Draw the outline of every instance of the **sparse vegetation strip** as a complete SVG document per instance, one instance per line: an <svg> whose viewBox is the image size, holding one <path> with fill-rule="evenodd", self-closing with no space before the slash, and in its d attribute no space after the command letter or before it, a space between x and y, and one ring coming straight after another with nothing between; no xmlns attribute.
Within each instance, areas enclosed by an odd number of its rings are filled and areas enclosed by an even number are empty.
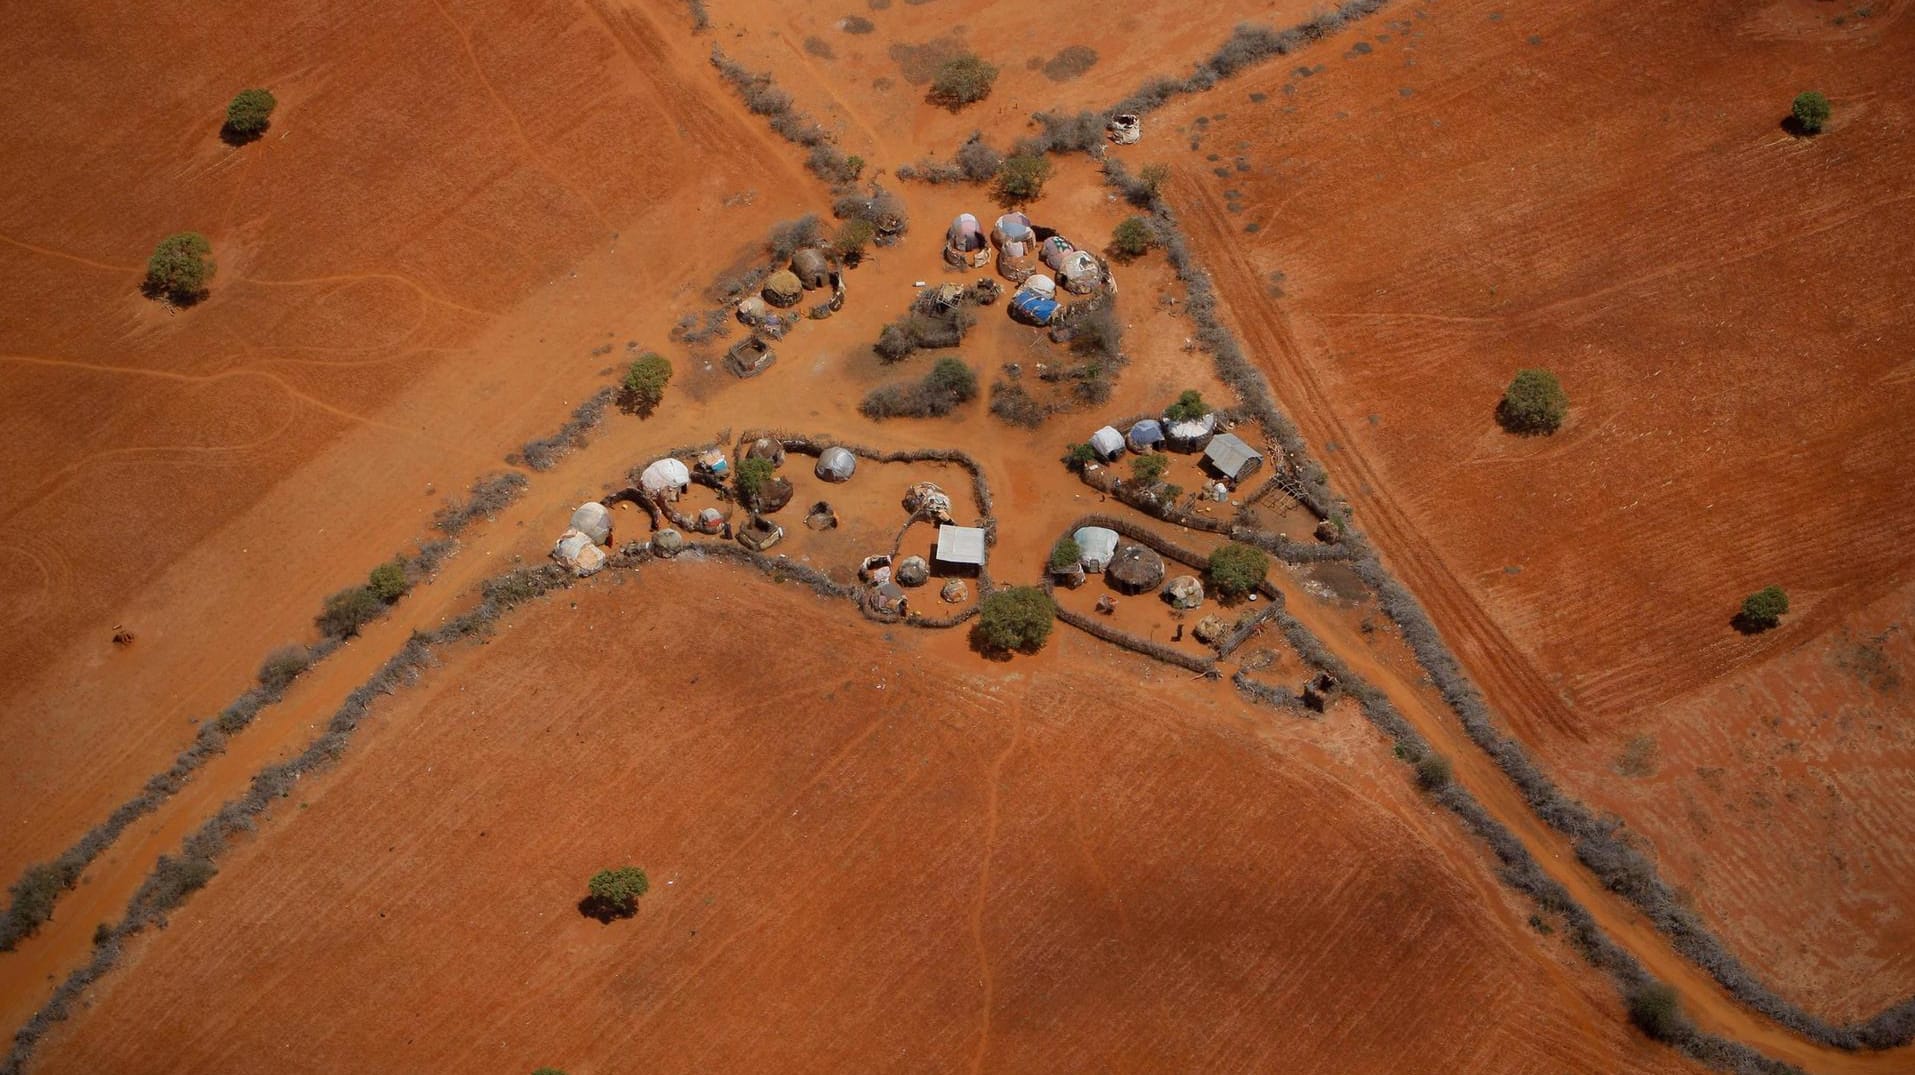
<svg viewBox="0 0 1915 1075"><path fill-rule="evenodd" d="M617 398L619 390L609 386L599 390L576 408L568 420L551 435L525 443L519 451L505 460L508 464L523 465L537 472L549 471L565 454L584 445L601 420L605 411Z"/></svg>

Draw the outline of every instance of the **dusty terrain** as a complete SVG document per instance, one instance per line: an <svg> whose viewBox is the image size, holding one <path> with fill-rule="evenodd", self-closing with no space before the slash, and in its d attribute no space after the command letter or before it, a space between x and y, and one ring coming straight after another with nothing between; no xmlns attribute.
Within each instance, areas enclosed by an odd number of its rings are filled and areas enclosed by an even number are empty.
<svg viewBox="0 0 1915 1075"><path fill-rule="evenodd" d="M529 611L490 645L470 647L385 706L349 764L305 789L96 1001L84 1024L46 1050L39 1071L452 1069L619 1071L637 1054L659 1071L775 1070L1670 1071L1671 1057L1623 1028L1615 1004L1557 943L1538 942L1462 836L1386 769L1386 748L1360 723L1311 724L1260 714L1069 635L1041 660L1011 671L939 661L922 634L886 635L801 591L768 587L727 567L679 562L595 581ZM574 911L585 875L611 861L644 864L654 884L636 918L604 926ZM764 644L802 633L804 651Z"/></svg>
<svg viewBox="0 0 1915 1075"><path fill-rule="evenodd" d="M74 966L152 866L262 765L295 750L405 637L469 606L478 580L543 556L571 511L665 448L759 427L828 433L881 449L960 446L984 464L1003 527L991 570L1003 582L1035 580L1059 525L1102 505L1055 462L1064 444L1192 386L1222 400L1158 255L1120 269L1129 364L1111 401L1023 432L970 405L946 421L869 423L855 409L869 387L920 376L930 357L884 367L868 344L926 280L955 279L936 260L946 220L993 207L975 187L904 187L913 230L851 273L848 309L789 338L768 375L740 383L666 334L778 219L824 210L830 197L711 71L712 43L780 82L874 163L944 154L975 126L1008 143L1031 109L1096 107L1211 50L1234 17L1295 21L1286 5L1187 16L1055 10L1083 39L1006 47L1030 20L1012 6L878 5L870 35L833 29L841 14L718 3L712 32L693 36L683 5L593 3L526 14L448 4L346 8L214 33L140 12L24 29L10 73L28 99L116 57L115 90L64 105L92 126L26 109L3 120L10 142L77 174L34 178L0 210L1 269L27 315L0 328L8 417L21 433L0 603L18 625L0 644L10 742L0 769L0 864L7 875L62 848L163 765L279 641L309 637L319 598L425 534L431 511L609 379L629 340L670 353L679 373L658 415L615 415L516 504L470 533L437 578L306 678L181 792L102 856L40 934L0 960L0 1013L17 1026ZM339 769L310 778L47 1044L36 1071L273 1066L615 1070L635 1051L676 1069L1053 1070L1078 1064L1182 1070L1672 1070L1682 1062L1628 1029L1611 985L1538 930L1451 816L1434 811L1350 704L1307 723L1060 628L1041 657L986 664L962 637L885 628L734 566L680 562L599 580L521 614L379 709ZM1427 599L1502 709L1579 792L1693 851L1665 864L1740 947L1811 1005L1842 1016L1905 992L1902 696L1907 592L1865 576L1827 523L1788 532L1828 551L1808 564L1780 537L1720 546L1764 565L1839 578L1826 589L1785 577L1803 613L1777 636L1743 641L1694 610L1581 623L1610 660L1628 631L1692 620L1716 665L1690 669L1662 634L1637 636L1661 731L1614 776L1650 702L1620 693L1585 720L1572 685L1612 682L1575 661L1485 660L1484 625L1575 626L1540 595L1583 591L1588 565L1550 562L1539 538L1593 563L1668 561L1560 528L1622 502L1537 505L1521 462L1552 462L1564 493L1581 487L1575 449L1652 407L1558 357L1580 410L1556 442L1512 445L1443 409L1466 385L1420 383L1389 411L1374 402L1412 382L1322 349L1336 331L1367 356L1398 337L1355 315L1407 308L1364 273L1403 265L1430 300L1491 321L1511 315L1436 272L1481 176L1450 176L1447 232L1366 216L1380 190L1405 214L1431 192L1389 178L1366 139L1424 96L1372 83L1391 34L1381 19L1327 44L1292 113L1282 61L1160 117L1132 159L1174 154L1178 197L1241 326L1393 564ZM1588 878L1459 732L1399 646L1303 572L1280 583L1305 624L1378 684L1618 941L1681 991L1704 1026L1795 1058L1829 1059L1736 1007ZM902 472L845 487L799 481L787 553L840 576L902 523ZM1864 217L1803 232L1868 261L1886 272L1806 339L1767 331L1747 362L1781 363L1797 346L1887 337L1900 252ZM172 315L132 291L153 239L185 225L208 232L222 264L210 301ZM940 35L968 40L1005 69L991 102L956 115L928 106L903 69ZM1487 79L1477 17L1505 36L1519 11L1406 5L1443 77ZM1095 246L1123 213L1085 160L1067 159L1031 215ZM987 383L1058 357L1059 348L988 308L960 351ZM1614 530L1701 544L1692 493L1749 473L1726 454L1665 473L1657 525ZM1568 266L1558 237L1527 257L1516 302L1569 303L1624 255L1601 245ZM590 871L629 857L655 884L638 919L603 928L572 910ZM1842 435L1881 452L1842 457L1857 487L1886 509L1894 374ZM285 86L269 138L233 151L212 134L230 85ZM1808 482L1834 442L1795 409L1789 449L1763 472ZM1326 166L1292 138L1345 144L1338 198L1292 201ZM1452 437L1498 457L1499 482L1458 490ZM1744 568L1727 561L1656 585L1700 603ZM1471 344L1439 365L1497 388L1505 360ZM135 522L109 557L88 546L102 497ZM800 534L794 516L817 493L848 513L842 532ZM1838 850L1791 875L1787 901L1750 882L1824 842ZM1564 676L1545 715L1494 673ZM1073 42L1100 54L1085 74L1054 80L1041 61ZM1364 118L1311 131L1301 102L1321 92ZM1871 158L1879 198L1897 189L1892 123ZM1525 147L1555 165L1569 136L1537 120ZM1586 341L1546 311L1522 326L1576 352ZM1723 724L1751 696L1783 714L1775 726ZM1906 61L1905 39L1870 32L1870 64ZM1142 634L1171 623L1143 598L1119 617ZM1891 1070L1907 1052L1833 1059L1830 1069ZM1614 178L1642 217L1653 173ZM1459 548L1524 570L1447 569ZM1457 137L1494 141L1487 118L1462 108ZM1827 905L1833 870L1856 888L1803 925L1801 908ZM1753 24L1770 37L1800 22L1778 7ZM1801 222L1778 216L1765 268ZM1646 572L1604 584L1640 603ZM1588 369L1642 361L1619 343ZM1744 111L1776 110L1750 81ZM1615 337L1667 343L1658 324ZM1630 242L1670 242L1651 221ZM55 421L84 395L86 422Z"/></svg>
<svg viewBox="0 0 1915 1075"><path fill-rule="evenodd" d="M1548 5L1459 2L1393 8L1343 37L1153 117L1156 139L1133 157L1174 162L1181 206L1252 348L1390 564L1422 598L1501 714L1576 794L1624 816L1729 940L1803 1004L1842 1017L1872 1012L1915 981L1915 895L1906 864L1915 833L1907 686L1830 670L1832 650L1887 632L1880 658L1891 671L1908 668L1909 529L1915 518L1910 411L1910 117L1906 96L1884 91L1915 64L1905 5L1876 5L1865 19L1824 3L1603 5L1571 12ZM1573 400L1568 427L1546 440L1509 437L1490 421L1501 388L1519 366L1555 369ZM1749 639L1728 626L1741 596L1771 582L1790 591L1794 611L1781 631ZM1779 127L1794 92L1813 85L1841 103L1823 138L1798 140ZM1630 753L1660 755L1653 773L1616 774Z"/></svg>

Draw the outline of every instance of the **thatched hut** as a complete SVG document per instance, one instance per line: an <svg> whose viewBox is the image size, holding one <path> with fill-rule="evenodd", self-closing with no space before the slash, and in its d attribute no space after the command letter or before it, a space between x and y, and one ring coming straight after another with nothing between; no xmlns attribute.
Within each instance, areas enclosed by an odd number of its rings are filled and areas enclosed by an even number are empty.
<svg viewBox="0 0 1915 1075"><path fill-rule="evenodd" d="M578 507L572 515L569 524L570 529L586 534L597 545L610 544L612 529L612 518L611 513L604 504L597 502L586 502Z"/></svg>
<svg viewBox="0 0 1915 1075"><path fill-rule="evenodd" d="M762 437L753 441L746 449L745 459L766 459L776 466L782 465L786 457L786 450L781 441L770 437Z"/></svg>
<svg viewBox="0 0 1915 1075"><path fill-rule="evenodd" d="M1203 618L1193 629L1194 637L1201 643L1214 646L1220 644L1230 633L1229 622L1219 615L1212 614Z"/></svg>
<svg viewBox="0 0 1915 1075"><path fill-rule="evenodd" d="M687 490L690 480L690 471L682 461L668 457L653 462L641 473L640 486L644 493L658 500L674 501Z"/></svg>
<svg viewBox="0 0 1915 1075"><path fill-rule="evenodd" d="M856 457L848 450L839 446L832 446L823 450L814 469L816 476L825 481L836 483L848 481L856 471Z"/></svg>
<svg viewBox="0 0 1915 1075"><path fill-rule="evenodd" d="M833 267L830 257L822 250L815 247L807 247L794 252L788 268L798 279L802 287L809 291L830 286Z"/></svg>
<svg viewBox="0 0 1915 1075"><path fill-rule="evenodd" d="M942 524L951 522L952 499L935 482L921 481L908 487L903 500L905 510L915 515L922 514Z"/></svg>
<svg viewBox="0 0 1915 1075"><path fill-rule="evenodd" d="M787 269L772 273L765 281L762 288L762 294L767 303L775 307L786 308L793 306L802 300L804 287L797 274Z"/></svg>
<svg viewBox="0 0 1915 1075"><path fill-rule="evenodd" d="M794 495L794 488L791 482L781 475L776 475L762 484L753 498L751 506L758 512L771 513L779 511L790 503Z"/></svg>
<svg viewBox="0 0 1915 1075"><path fill-rule="evenodd" d="M756 326L764 322L769 312L769 306L760 295L752 295L741 300L737 305L736 314L739 321L749 326Z"/></svg>
<svg viewBox="0 0 1915 1075"><path fill-rule="evenodd" d="M1148 546L1129 544L1120 547L1106 569L1105 574L1115 588L1127 594L1139 594L1153 590L1162 584L1166 572L1163 557Z"/></svg>
<svg viewBox="0 0 1915 1075"><path fill-rule="evenodd" d="M1162 596L1172 608L1180 610L1191 610L1202 604L1205 594L1201 581L1193 575L1181 575L1172 579L1163 589Z"/></svg>

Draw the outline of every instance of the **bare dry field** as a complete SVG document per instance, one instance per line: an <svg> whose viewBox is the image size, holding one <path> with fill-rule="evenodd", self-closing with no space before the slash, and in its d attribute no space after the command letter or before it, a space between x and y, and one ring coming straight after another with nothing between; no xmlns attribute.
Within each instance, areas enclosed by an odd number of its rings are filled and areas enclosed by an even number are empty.
<svg viewBox="0 0 1915 1075"><path fill-rule="evenodd" d="M1493 704L1574 793L1627 819L1718 930L1800 1002L1839 1017L1866 1013L1905 995L1915 967L1908 857L1915 841L1914 749L1901 677L1843 675L1831 653L1881 635L1886 668L1907 668L1911 429L1908 206L1912 195L1908 99L1882 90L1915 65L1905 5L1877 5L1867 18L1819 3L1559 6L1448 1L1390 8L1351 32L1160 113L1134 160L1163 159L1177 167L1178 201L1249 345L1391 565L1423 600ZM1556 370L1573 400L1568 426L1551 438L1511 438L1491 421L1503 384L1525 365ZM1770 582L1789 590L1794 611L1780 631L1749 639L1728 624L1742 596ZM1823 137L1798 140L1780 127L1794 92L1813 86L1839 103ZM1617 768L1648 751L1656 774L1618 777Z"/></svg>
<svg viewBox="0 0 1915 1075"><path fill-rule="evenodd" d="M730 567L680 561L594 581L527 611L489 645L467 648L386 704L347 765L301 790L95 1001L84 1022L50 1042L37 1071L526 1070L545 1063L571 1070L733 1070L1670 1071L1680 1065L1624 1028L1614 1001L1556 943L1536 941L1465 839L1382 766L1388 751L1360 722L1311 724L1259 714L1075 636L1014 671L954 666L908 630L891 638L796 589L770 587ZM653 881L636 918L604 926L576 912L585 876L611 862L642 863ZM803 634L803 649L766 643Z"/></svg>

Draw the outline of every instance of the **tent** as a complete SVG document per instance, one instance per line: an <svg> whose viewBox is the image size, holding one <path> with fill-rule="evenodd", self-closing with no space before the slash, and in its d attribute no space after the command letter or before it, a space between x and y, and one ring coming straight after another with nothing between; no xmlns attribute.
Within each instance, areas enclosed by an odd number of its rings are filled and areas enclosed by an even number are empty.
<svg viewBox="0 0 1915 1075"><path fill-rule="evenodd" d="M579 506L572 515L569 524L571 530L583 533L589 537L594 544L604 545L609 543L611 535L611 512L600 502L588 502Z"/></svg>
<svg viewBox="0 0 1915 1075"><path fill-rule="evenodd" d="M1144 419L1132 426L1127 438L1127 443L1131 450L1142 453L1150 451L1163 443L1165 436L1161 422L1154 419Z"/></svg>
<svg viewBox="0 0 1915 1075"><path fill-rule="evenodd" d="M1236 435L1228 433L1214 435L1205 449L1203 459L1206 464L1222 477L1233 482L1240 481L1258 469L1262 462L1262 455Z"/></svg>
<svg viewBox="0 0 1915 1075"><path fill-rule="evenodd" d="M842 447L832 446L822 452L814 469L817 476L824 480L832 482L842 482L848 480L856 470L856 458L852 453Z"/></svg>
<svg viewBox="0 0 1915 1075"><path fill-rule="evenodd" d="M1073 243L1061 235L1052 235L1039 245L1039 255L1044 264L1055 270L1062 270L1065 258L1076 250Z"/></svg>
<svg viewBox="0 0 1915 1075"><path fill-rule="evenodd" d="M1059 277L1066 289L1076 294L1088 294L1098 289L1104 281L1104 271L1102 265L1094 255L1087 251L1078 250L1066 254L1057 267Z"/></svg>
<svg viewBox="0 0 1915 1075"><path fill-rule="evenodd" d="M1125 447L1124 437L1113 427L1105 426L1094 432L1090 437L1088 443L1102 461L1108 462L1123 454Z"/></svg>
<svg viewBox="0 0 1915 1075"><path fill-rule="evenodd" d="M645 493L656 498L675 500L689 485L690 473L685 464L674 458L667 457L653 462L641 473L640 486Z"/></svg>
<svg viewBox="0 0 1915 1075"><path fill-rule="evenodd" d="M1018 292L1008 304L1008 311L1013 319L1036 326L1049 325L1055 318L1062 306L1059 302L1036 291L1026 289Z"/></svg>
<svg viewBox="0 0 1915 1075"><path fill-rule="evenodd" d="M830 259L824 251L814 247L808 247L796 251L792 257L789 268L806 290L829 286L831 282L832 266Z"/></svg>
<svg viewBox="0 0 1915 1075"><path fill-rule="evenodd" d="M1080 548L1081 562L1086 570L1094 573L1103 571L1114 556L1119 542L1119 535L1113 530L1103 527L1087 526L1078 529L1072 536Z"/></svg>
<svg viewBox="0 0 1915 1075"><path fill-rule="evenodd" d="M982 567L986 558L986 532L981 528L946 525L939 527L935 558L940 564L955 567Z"/></svg>

